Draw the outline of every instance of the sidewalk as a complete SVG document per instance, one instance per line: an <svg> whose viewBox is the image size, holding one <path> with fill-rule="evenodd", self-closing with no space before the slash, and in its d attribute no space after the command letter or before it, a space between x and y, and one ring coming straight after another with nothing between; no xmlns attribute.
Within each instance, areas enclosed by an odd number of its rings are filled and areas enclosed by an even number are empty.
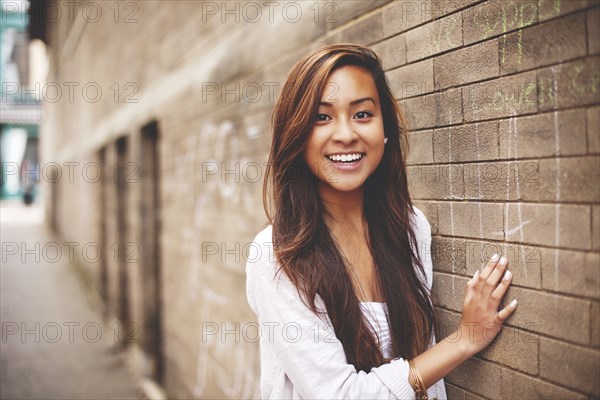
<svg viewBox="0 0 600 400"><path fill-rule="evenodd" d="M92 308L74 270L68 263L68 259L64 254L59 262L52 263L35 253L36 241L42 249L45 243L54 241L42 225L43 211L34 205L28 209L17 202L0 202L1 261L0 278L0 316L2 323L2 340L0 344L0 399L138 399L138 392L131 374L123 363L119 345L114 339L114 331L104 325L99 311Z"/></svg>

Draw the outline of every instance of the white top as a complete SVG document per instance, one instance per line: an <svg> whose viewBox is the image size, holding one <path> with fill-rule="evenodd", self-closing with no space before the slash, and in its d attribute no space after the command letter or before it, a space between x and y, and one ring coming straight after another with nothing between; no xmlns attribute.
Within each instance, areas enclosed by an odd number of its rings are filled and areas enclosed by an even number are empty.
<svg viewBox="0 0 600 400"><path fill-rule="evenodd" d="M258 234L250 248L246 266L248 303L257 316L260 336L261 378L261 398L269 399L415 399L414 392L408 382L409 367L407 361L401 358L372 369L368 372L357 371L354 365L348 363L341 343L335 335L323 301L319 295L315 295L315 306L323 313L322 317L315 315L303 302L295 286L283 272L275 276L278 266L274 257L272 241L272 227L268 226ZM414 207L415 215L412 219L418 246L417 252L424 266L427 288L432 289L432 264L430 255L431 235L430 225L421 211ZM444 380L439 380L427 390L430 398L446 399ZM366 304L360 307L373 309L381 327L382 344L389 329L382 327L376 306ZM436 342L434 336L430 346Z"/></svg>
<svg viewBox="0 0 600 400"><path fill-rule="evenodd" d="M385 303L377 302L360 302L361 309L368 320L374 333L378 339L380 348L385 358L392 358L391 347L391 337L386 314L387 310L387 306Z"/></svg>
<svg viewBox="0 0 600 400"><path fill-rule="evenodd" d="M372 330L378 339L380 348L385 358L393 358L391 337L387 317L387 304L380 302L360 302L361 309L370 323ZM439 399L446 398L445 389L442 380L428 389L428 397L432 400L436 398ZM435 344L435 340L432 344Z"/></svg>

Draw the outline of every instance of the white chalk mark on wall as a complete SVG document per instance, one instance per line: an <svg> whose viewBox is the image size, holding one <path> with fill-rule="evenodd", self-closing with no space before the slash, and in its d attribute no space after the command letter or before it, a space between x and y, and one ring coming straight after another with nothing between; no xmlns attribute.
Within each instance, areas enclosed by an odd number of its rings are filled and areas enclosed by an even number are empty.
<svg viewBox="0 0 600 400"><path fill-rule="evenodd" d="M200 335L196 376L196 383L192 392L196 398L204 398L209 380L228 398L251 398L256 394L258 381L255 370L258 348L243 336L245 331L239 322L227 320L223 321L215 321L213 327L219 331L209 335L203 329ZM229 301L227 296L214 291L204 286L202 305L199 310L202 316L209 315L208 312L220 309L227 305ZM229 368L233 365L233 371Z"/></svg>
<svg viewBox="0 0 600 400"><path fill-rule="evenodd" d="M201 179L196 182L200 189L196 197L195 228L199 229L204 226L211 213L210 205L226 203L233 208L243 207L247 210L253 211L262 207L258 202L260 197L255 196L256 185L260 186L264 177L265 164L250 160L243 150L253 139L257 138L260 131L256 126L251 126L241 131L230 120L226 120L217 125L211 122L204 125L201 130L197 153L201 155L201 162L198 168L201 172ZM241 217L238 222L240 231L250 226L253 222Z"/></svg>
<svg viewBox="0 0 600 400"><path fill-rule="evenodd" d="M196 383L193 391L195 398L201 398L203 395L206 388L207 375L209 368L209 350L219 341L220 335L205 335L204 328L202 328L199 337L196 378ZM201 316L206 316L212 306L222 307L227 304L228 301L226 296L218 294L205 286L202 292L203 296L203 300L198 311Z"/></svg>
<svg viewBox="0 0 600 400"><path fill-rule="evenodd" d="M476 134L476 140L477 158L478 162L477 167L477 195L478 193L477 199L479 200L483 199L483 196L481 188L481 151L479 137L479 124L475 124ZM483 239L483 224L482 209L482 205L480 201L478 203L479 225L480 230L479 234L481 239Z"/></svg>
<svg viewBox="0 0 600 400"><path fill-rule="evenodd" d="M505 233L505 240L509 240L509 237L519 232L520 243L524 243L524 234L523 227L527 225L530 221L523 221L522 214L520 184L520 171L518 161L515 162L514 176L517 206L517 210L518 226L509 229L508 225L510 220L509 215L509 207L507 203L505 206L505 221L504 225ZM518 158L518 131L517 120L515 116L516 113L513 107L511 110L511 116L509 120L509 130L507 136L507 157L510 161L512 156L517 161ZM508 203L510 199L510 187L511 171L510 162L507 163L506 180L506 202ZM519 253L520 260L523 264L523 268L526 282L528 279L527 261L526 258L525 249L521 246Z"/></svg>
<svg viewBox="0 0 600 400"><path fill-rule="evenodd" d="M208 391L216 388L228 398L251 398L259 396L259 380L256 375L258 355L258 347L255 343L236 339L240 332L240 322L220 319L216 322L218 329L232 332L224 337L220 333L207 335L204 329L208 318L218 316L218 311L229 303L229 293L217 293L209 288L210 282L203 282L198 266L202 265L202 249L203 229L214 224L215 207L221 207L225 202L230 209L244 208L250 216L257 208L257 196L254 196L255 186L261 184L265 166L247 158L246 146L261 133L255 125L241 131L232 121L226 120L218 124L209 121L203 125L196 139L193 161L194 171L192 182L194 187L192 208L193 216L192 223L193 229L184 236L188 238L191 246L188 273L186 284L191 300L200 304L198 312L202 319L203 326L199 335L196 380L193 393L196 398L203 398ZM241 217L236 223L236 227L243 233L253 222Z"/></svg>
<svg viewBox="0 0 600 400"><path fill-rule="evenodd" d="M511 229L507 229L506 234L507 236L515 234L517 232L522 231L522 228L526 225L530 223L530 221L527 221L523 222L517 226ZM502 232L497 232L500 233Z"/></svg>
<svg viewBox="0 0 600 400"><path fill-rule="evenodd" d="M451 233L452 237L451 242L451 269L453 274L452 279L452 294L454 297L455 291L455 278L454 274L455 272L456 258L454 246L455 244L455 239L454 210L453 206L454 200L453 188L452 179L453 181L452 172L452 134L449 130L448 135L448 142L449 174L450 204L450 215ZM452 124L452 113L450 113L450 124Z"/></svg>
<svg viewBox="0 0 600 400"><path fill-rule="evenodd" d="M555 198L556 202L555 207L555 246L558 248L560 244L560 212L559 203L561 195L560 178L560 131L558 119L558 86L556 78L557 74L559 74L562 67L560 64L558 67L552 67L553 77L554 104L555 108L553 116L555 135L555 161L556 169ZM555 250L554 268L555 270L555 289L558 289L559 279L559 251Z"/></svg>

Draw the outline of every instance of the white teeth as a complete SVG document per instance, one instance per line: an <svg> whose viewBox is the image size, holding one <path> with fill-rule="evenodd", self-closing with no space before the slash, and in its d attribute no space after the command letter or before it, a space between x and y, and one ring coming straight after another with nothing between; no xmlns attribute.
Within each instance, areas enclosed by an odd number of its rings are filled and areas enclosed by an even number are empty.
<svg viewBox="0 0 600 400"><path fill-rule="evenodd" d="M353 153L351 154L346 154L338 155L340 154L326 156L330 159L330 160L338 162L351 162L356 161L362 158L363 155L360 153Z"/></svg>

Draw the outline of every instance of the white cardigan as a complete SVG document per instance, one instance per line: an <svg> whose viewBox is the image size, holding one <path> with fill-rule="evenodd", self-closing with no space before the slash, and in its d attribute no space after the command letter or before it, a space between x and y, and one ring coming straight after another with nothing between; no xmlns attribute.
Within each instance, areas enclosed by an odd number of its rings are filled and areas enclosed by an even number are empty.
<svg viewBox="0 0 600 400"><path fill-rule="evenodd" d="M283 271L274 279L278 265L275 261L272 243L272 226L268 226L256 236L250 250L246 266L248 303L257 316L260 335L261 375L261 398L269 399L414 399L415 395L408 382L409 367L407 361L400 358L366 372L358 372L353 365L348 363L341 343L336 337L329 317L320 318L304 305L297 290ZM430 290L432 285L431 236L430 225L423 213L414 206L415 214L413 220L421 259L426 273L427 285ZM429 398L447 399L443 378L428 389ZM325 306L320 296L316 295L315 303L319 310L325 311ZM430 346L436 343L434 338Z"/></svg>

